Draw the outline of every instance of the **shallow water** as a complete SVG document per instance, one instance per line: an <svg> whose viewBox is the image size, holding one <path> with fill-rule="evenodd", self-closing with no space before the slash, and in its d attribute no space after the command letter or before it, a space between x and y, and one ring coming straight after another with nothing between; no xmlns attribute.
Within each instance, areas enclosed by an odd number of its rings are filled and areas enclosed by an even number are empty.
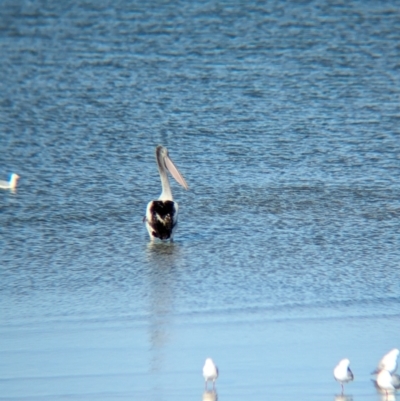
<svg viewBox="0 0 400 401"><path fill-rule="evenodd" d="M218 399L335 399L341 388L332 378L332 369L342 357L349 357L356 380L344 388L354 401L380 399L369 376L382 354L400 345L400 187L399 76L400 10L398 2L352 2L329 4L317 1L285 6L278 2L152 2L107 1L53 4L37 1L3 2L0 14L1 49L0 156L1 179L16 171L21 177L17 193L0 192L1 261L0 300L0 399L14 400L57 399L122 399L175 400L202 399L204 386L200 371L206 357L213 357L221 371L217 384ZM180 206L180 221L174 244L150 244L142 219L147 203L161 192L154 154L155 145L164 144L190 186L188 193L172 181L173 192Z"/></svg>

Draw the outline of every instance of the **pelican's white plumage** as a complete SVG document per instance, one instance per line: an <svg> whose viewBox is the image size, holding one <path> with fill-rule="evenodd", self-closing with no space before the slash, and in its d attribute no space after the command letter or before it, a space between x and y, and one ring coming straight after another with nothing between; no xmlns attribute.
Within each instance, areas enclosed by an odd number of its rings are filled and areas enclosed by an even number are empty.
<svg viewBox="0 0 400 401"><path fill-rule="evenodd" d="M400 388L400 376L396 374L392 374L389 370L383 369L378 374L375 383L378 389L385 391L385 392L387 396L389 392L392 393L396 390Z"/></svg>
<svg viewBox="0 0 400 401"><path fill-rule="evenodd" d="M174 202L170 185L168 178L167 171L174 177L176 181L186 189L188 189L188 186L185 180L170 158L167 149L159 144L156 149L156 158L162 186L162 192L158 200L156 200L149 202L146 211L145 222L151 240L158 238L162 240L173 240L174 233L176 229L178 220L178 204Z"/></svg>
<svg viewBox="0 0 400 401"><path fill-rule="evenodd" d="M376 369L372 374L374 374L378 373L383 370L386 370L390 372L390 373L394 373L397 369L397 361L399 353L399 349L395 348L394 348L382 357L382 359L380 360Z"/></svg>
<svg viewBox="0 0 400 401"><path fill-rule="evenodd" d="M213 389L215 389L215 382L218 377L219 373L217 366L215 364L211 358L207 358L203 367L203 375L205 382L205 388L207 389L208 380L213 382Z"/></svg>
<svg viewBox="0 0 400 401"><path fill-rule="evenodd" d="M347 359L342 359L334 369L333 373L334 375L335 380L339 382L341 385L342 390L342 394L343 394L344 388L343 384L348 382L354 380L354 376L352 372L349 367L350 361L346 358Z"/></svg>
<svg viewBox="0 0 400 401"><path fill-rule="evenodd" d="M18 174L12 173L14 174L11 174L9 181L0 180L0 188L3 189L8 189L15 190L17 186L17 182L19 178L20 178Z"/></svg>

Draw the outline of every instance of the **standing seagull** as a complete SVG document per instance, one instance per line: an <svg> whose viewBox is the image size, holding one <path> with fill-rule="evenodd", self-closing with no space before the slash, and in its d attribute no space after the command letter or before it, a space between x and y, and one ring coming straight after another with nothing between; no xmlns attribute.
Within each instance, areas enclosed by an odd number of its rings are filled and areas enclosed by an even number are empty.
<svg viewBox="0 0 400 401"><path fill-rule="evenodd" d="M387 370L383 369L385 370L381 370L377 376L376 385L379 389L384 390L386 394L386 398L388 395L389 390L392 394L395 390L400 388L400 376L396 374L392 374Z"/></svg>
<svg viewBox="0 0 400 401"><path fill-rule="evenodd" d="M176 181L186 189L188 189L188 186L185 180L170 158L167 149L160 145L156 147L156 158L162 186L162 192L158 200L156 200L149 202L146 211L146 215L144 219L151 240L158 238L162 240L169 240L173 241L173 236L177 226L178 218L178 204L174 202L168 178L167 171L174 177Z"/></svg>
<svg viewBox="0 0 400 401"><path fill-rule="evenodd" d="M213 383L213 388L215 391L215 382L218 377L219 373L217 366L216 366L211 358L207 358L203 367L203 376L205 380L205 389L209 388L208 387L208 381L212 381Z"/></svg>
<svg viewBox="0 0 400 401"><path fill-rule="evenodd" d="M0 188L3 189L8 189L15 190L17 186L17 182L19 178L20 178L18 174L12 173L14 174L11 174L9 181L0 180Z"/></svg>
<svg viewBox="0 0 400 401"><path fill-rule="evenodd" d="M354 376L352 372L349 367L350 362L349 359L342 359L339 363L335 368L333 372L335 380L338 381L341 385L342 390L342 394L343 396L344 388L343 383L346 383L350 381L354 380Z"/></svg>
<svg viewBox="0 0 400 401"><path fill-rule="evenodd" d="M382 370L386 370L390 372L390 373L394 373L397 369L397 359L399 354L399 350L396 348L394 348L382 357L376 369L372 374L376 374L380 372Z"/></svg>

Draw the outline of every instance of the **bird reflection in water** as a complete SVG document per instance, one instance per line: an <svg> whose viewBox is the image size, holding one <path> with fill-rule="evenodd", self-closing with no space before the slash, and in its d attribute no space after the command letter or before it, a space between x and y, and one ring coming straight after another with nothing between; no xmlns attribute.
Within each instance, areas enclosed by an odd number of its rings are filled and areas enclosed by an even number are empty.
<svg viewBox="0 0 400 401"><path fill-rule="evenodd" d="M352 396L344 395L336 395L334 399L334 401L353 401L353 397Z"/></svg>
<svg viewBox="0 0 400 401"><path fill-rule="evenodd" d="M172 306L174 301L175 277L175 268L177 260L179 256L179 246L175 243L163 243L149 242L146 253L149 264L149 268L147 276L148 296L149 302L148 306L149 310L149 341L151 345L152 354L150 370L153 372L162 370L164 358L164 349L169 340L169 331Z"/></svg>
<svg viewBox="0 0 400 401"><path fill-rule="evenodd" d="M205 390L202 397L202 401L217 401L218 399L218 395L216 391L217 390Z"/></svg>
<svg viewBox="0 0 400 401"><path fill-rule="evenodd" d="M389 393L387 394L383 391L381 391L380 401L396 401L396 397L395 393Z"/></svg>
<svg viewBox="0 0 400 401"><path fill-rule="evenodd" d="M154 265L162 266L162 262L172 262L173 260L168 260L164 261L159 259L165 256L170 256L174 259L179 251L179 245L175 242L153 242L155 241L147 243L147 257L148 261Z"/></svg>

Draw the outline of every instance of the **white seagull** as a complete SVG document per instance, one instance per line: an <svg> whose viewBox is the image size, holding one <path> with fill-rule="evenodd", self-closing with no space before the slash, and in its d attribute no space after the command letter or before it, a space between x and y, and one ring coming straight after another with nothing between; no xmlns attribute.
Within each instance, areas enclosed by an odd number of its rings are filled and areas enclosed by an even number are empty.
<svg viewBox="0 0 400 401"><path fill-rule="evenodd" d="M215 364L211 358L207 358L203 367L203 376L205 380L205 389L209 388L208 387L208 381L212 381L213 383L213 388L215 391L215 382L218 377L219 373L217 366Z"/></svg>
<svg viewBox="0 0 400 401"><path fill-rule="evenodd" d="M3 189L8 189L15 190L17 186L17 182L19 178L20 178L18 174L13 173L13 174L10 175L10 177L9 181L0 180L0 188Z"/></svg>
<svg viewBox="0 0 400 401"><path fill-rule="evenodd" d="M349 367L350 362L349 359L342 359L334 369L333 373L334 375L335 380L339 382L341 385L342 391L342 395L344 391L344 387L343 384L351 381L354 380L354 376L352 372Z"/></svg>
<svg viewBox="0 0 400 401"><path fill-rule="evenodd" d="M156 147L156 158L162 186L162 192L158 200L154 200L148 203L144 220L151 240L158 238L162 240L168 240L173 241L173 236L177 226L178 218L178 204L174 202L169 181L168 179L167 170L174 177L176 181L186 189L188 189L188 186L185 180L170 158L167 149L160 145Z"/></svg>
<svg viewBox="0 0 400 401"><path fill-rule="evenodd" d="M379 372L375 384L378 388L385 391L387 397L389 392L393 393L396 389L400 389L400 376L396 374L391 374L389 370L384 369Z"/></svg>
<svg viewBox="0 0 400 401"><path fill-rule="evenodd" d="M382 357L375 371L372 372L372 374L376 374L383 370L386 370L390 372L390 373L394 373L397 369L397 359L399 354L399 350L396 348L394 348Z"/></svg>

